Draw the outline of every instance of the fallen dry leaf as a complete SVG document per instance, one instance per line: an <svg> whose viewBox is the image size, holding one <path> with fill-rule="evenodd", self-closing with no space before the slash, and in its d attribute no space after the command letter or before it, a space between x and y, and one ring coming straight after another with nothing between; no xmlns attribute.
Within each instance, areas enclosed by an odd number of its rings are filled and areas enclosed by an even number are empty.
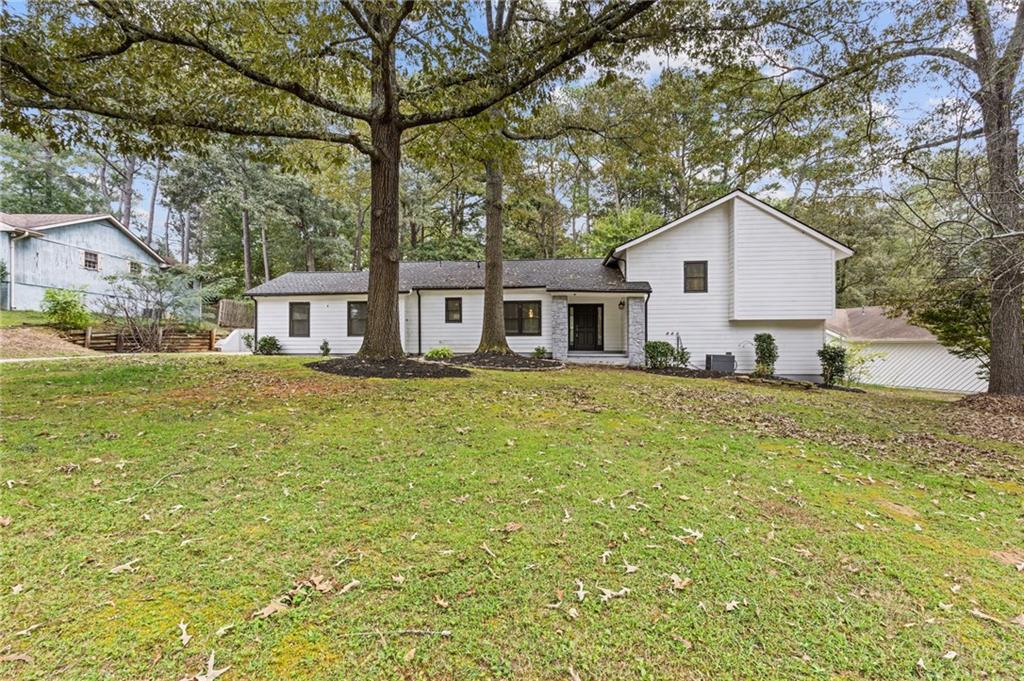
<svg viewBox="0 0 1024 681"><path fill-rule="evenodd" d="M29 664L33 661L32 657L23 653L14 653L10 654L0 655L0 662L21 662Z"/></svg>
<svg viewBox="0 0 1024 681"><path fill-rule="evenodd" d="M735 610L739 607L739 602L734 600L725 603L725 611L729 612Z"/></svg>
<svg viewBox="0 0 1024 681"><path fill-rule="evenodd" d="M957 657L957 653L951 650L949 651L943 655L943 659L948 660L953 660Z"/></svg>
<svg viewBox="0 0 1024 681"><path fill-rule="evenodd" d="M969 613L977 618L982 620L1002 624L1002 621L997 618L986 613L977 608L973 608Z"/></svg>
<svg viewBox="0 0 1024 681"><path fill-rule="evenodd" d="M584 590L584 584L581 580L577 579L574 581L577 587L575 594L580 602L583 601L588 592Z"/></svg>
<svg viewBox="0 0 1024 681"><path fill-rule="evenodd" d="M567 611L567 615L570 619L575 620L579 617L579 611L574 607L570 607Z"/></svg>
<svg viewBox="0 0 1024 681"><path fill-rule="evenodd" d="M449 608L449 603L438 594L434 594L434 600L435 604L442 608Z"/></svg>
<svg viewBox="0 0 1024 681"><path fill-rule="evenodd" d="M677 574L674 573L669 576L672 581L672 588L675 590L682 590L689 586L692 582L692 579L688 577L686 578L682 578Z"/></svg>
<svg viewBox="0 0 1024 681"><path fill-rule="evenodd" d="M229 624L221 627L216 630L215 635L221 637L225 635L229 630L233 629L234 625Z"/></svg>
<svg viewBox="0 0 1024 681"><path fill-rule="evenodd" d="M279 612L282 612L288 609L288 605L284 603L281 597L273 600L265 607L252 613L250 617L252 619L256 618L265 619Z"/></svg>
<svg viewBox="0 0 1024 681"><path fill-rule="evenodd" d="M1024 627L1024 613L1023 613L1015 617L1010 620L1011 623Z"/></svg>
<svg viewBox="0 0 1024 681"><path fill-rule="evenodd" d="M111 574L119 574L123 572L135 572L138 570L134 566L134 564L141 561L141 559L137 558L117 566L113 567L110 571Z"/></svg>
<svg viewBox="0 0 1024 681"><path fill-rule="evenodd" d="M10 525L12 521L12 518L8 516L0 516L0 527L6 527Z"/></svg>
<svg viewBox="0 0 1024 681"><path fill-rule="evenodd" d="M20 583L11 587L11 590L12 594L17 594L21 593L24 589L23 585Z"/></svg>
<svg viewBox="0 0 1024 681"><path fill-rule="evenodd" d="M331 591L333 587L331 580L321 575L312 575L309 580L309 581L316 590L321 593L326 593Z"/></svg>
<svg viewBox="0 0 1024 681"><path fill-rule="evenodd" d="M215 653L212 651L207 663L207 668L205 673L198 674L194 677L196 681L213 681L230 669L230 665L219 669L214 669L215 661Z"/></svg>
<svg viewBox="0 0 1024 681"><path fill-rule="evenodd" d="M416 648L414 647L409 650L404 656L403 661L408 662L412 661L414 657L416 652Z"/></svg>
<svg viewBox="0 0 1024 681"><path fill-rule="evenodd" d="M404 583L405 579L405 577L400 574L396 575L392 575L392 579L396 584L400 585Z"/></svg>
<svg viewBox="0 0 1024 681"><path fill-rule="evenodd" d="M361 582L358 580L352 580L347 584L339 589L338 593L339 595L347 593L361 585Z"/></svg>
<svg viewBox="0 0 1024 681"><path fill-rule="evenodd" d="M513 533L518 531L522 529L523 525L517 522L507 522L503 529L504 533Z"/></svg>
<svg viewBox="0 0 1024 681"><path fill-rule="evenodd" d="M178 626L181 632L180 639L183 647L187 646L192 637L187 631L187 623L181 622Z"/></svg>
<svg viewBox="0 0 1024 681"><path fill-rule="evenodd" d="M638 566L630 564L624 558L623 562L623 566L626 574L630 574L634 573L638 571Z"/></svg>
<svg viewBox="0 0 1024 681"><path fill-rule="evenodd" d="M671 636L673 640L680 643L687 650L691 650L693 646L692 642L688 639L679 635L673 633Z"/></svg>
<svg viewBox="0 0 1024 681"><path fill-rule="evenodd" d="M625 597L630 591L627 587L623 587L617 592L607 589L599 587L600 591L602 592L600 598L602 602L607 602L614 598Z"/></svg>
<svg viewBox="0 0 1024 681"><path fill-rule="evenodd" d="M569 676L571 681L581 681L581 678L571 665L568 669Z"/></svg>

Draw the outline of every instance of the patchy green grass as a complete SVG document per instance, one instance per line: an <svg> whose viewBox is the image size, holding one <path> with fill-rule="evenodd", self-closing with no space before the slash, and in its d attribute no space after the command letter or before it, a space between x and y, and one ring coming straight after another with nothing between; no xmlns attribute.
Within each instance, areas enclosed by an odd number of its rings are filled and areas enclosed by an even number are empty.
<svg viewBox="0 0 1024 681"><path fill-rule="evenodd" d="M5 310L0 310L0 328L6 328L27 325L48 325L48 320L43 312L16 310L11 311Z"/></svg>
<svg viewBox="0 0 1024 681"><path fill-rule="evenodd" d="M1019 678L1024 675L1024 627L1010 621L1024 613L1024 575L1012 563L1024 559L1024 448L1012 417L985 416L928 395L809 392L596 369L533 373L476 372L468 379L404 381L361 380L310 372L299 358L171 357L6 366L1 369L3 441L0 456L0 547L0 657L24 653L31 661L0 661L0 678L177 678L202 672L212 651L230 678L618 678L797 677L892 678ZM261 620L249 616L315 573L334 581L332 592L303 589L288 609ZM601 588L624 594L602 602ZM183 648L179 623L193 638Z"/></svg>

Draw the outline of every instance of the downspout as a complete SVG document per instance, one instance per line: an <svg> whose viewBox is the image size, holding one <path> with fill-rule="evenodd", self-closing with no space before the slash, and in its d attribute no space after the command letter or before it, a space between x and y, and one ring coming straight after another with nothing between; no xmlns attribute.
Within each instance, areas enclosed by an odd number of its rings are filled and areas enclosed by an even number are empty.
<svg viewBox="0 0 1024 681"><path fill-rule="evenodd" d="M253 295L254 309L254 328L253 339L252 354L257 354L258 340L258 299Z"/></svg>
<svg viewBox="0 0 1024 681"><path fill-rule="evenodd" d="M648 313L648 304L650 295L649 291L645 296L645 318L644 341L645 346L648 341L649 336L648 335L649 316Z"/></svg>
<svg viewBox="0 0 1024 681"><path fill-rule="evenodd" d="M418 353L416 354L422 355L422 325L421 302L420 290L416 288L417 300L417 331Z"/></svg>

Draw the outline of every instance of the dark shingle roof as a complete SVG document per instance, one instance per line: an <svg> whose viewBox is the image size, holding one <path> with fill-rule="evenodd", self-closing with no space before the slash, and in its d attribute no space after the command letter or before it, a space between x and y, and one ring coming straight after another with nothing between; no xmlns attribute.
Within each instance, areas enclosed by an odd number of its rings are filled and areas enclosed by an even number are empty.
<svg viewBox="0 0 1024 681"><path fill-rule="evenodd" d="M551 259L547 260L506 260L504 264L504 287L509 288L544 288L550 291L609 292L650 292L650 285L646 282L626 282L618 268L604 266L601 259ZM484 286L484 263L475 261L400 262L399 284L402 292L418 289L478 289ZM356 272L290 272L249 290L246 294L257 296L290 295L356 294L367 292L368 271Z"/></svg>

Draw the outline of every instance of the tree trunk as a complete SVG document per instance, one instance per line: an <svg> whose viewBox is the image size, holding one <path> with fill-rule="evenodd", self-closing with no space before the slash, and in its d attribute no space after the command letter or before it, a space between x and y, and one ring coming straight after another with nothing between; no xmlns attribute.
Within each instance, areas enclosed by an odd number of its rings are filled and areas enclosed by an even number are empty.
<svg viewBox="0 0 1024 681"><path fill-rule="evenodd" d="M188 266L189 260L189 246L191 227L191 210L186 210L183 215L184 219L182 231L181 250L181 263Z"/></svg>
<svg viewBox="0 0 1024 681"><path fill-rule="evenodd" d="M243 187L242 194L243 205L241 213L242 227L242 248L243 252L244 286L245 290L251 289L253 284L252 277L251 231L250 222L250 213L248 205L248 190Z"/></svg>
<svg viewBox="0 0 1024 681"><path fill-rule="evenodd" d="M510 354L512 351L507 343L503 308L503 223L502 219L503 203L503 174L498 159L491 158L485 161L485 271L483 320L481 338L477 352Z"/></svg>
<svg viewBox="0 0 1024 681"><path fill-rule="evenodd" d="M261 246L264 278L264 282L271 280L271 274L269 256L269 250L265 224L261 221L260 231L261 233Z"/></svg>
<svg viewBox="0 0 1024 681"><path fill-rule="evenodd" d="M162 162L159 158L156 163L155 175L152 193L150 198L147 224L146 243L151 246L152 245L156 203L159 192L162 168Z"/></svg>
<svg viewBox="0 0 1024 681"><path fill-rule="evenodd" d="M314 249L309 229L304 217L300 210L300 226L304 247L304 251L306 271L311 272L315 272L316 270Z"/></svg>
<svg viewBox="0 0 1024 681"><path fill-rule="evenodd" d="M130 156L125 158L125 162L120 189L119 203L120 213L120 222L125 228L130 230L130 226L132 211L133 188L136 165L136 159Z"/></svg>
<svg viewBox="0 0 1024 681"><path fill-rule="evenodd" d="M404 356L401 340L398 310L400 243L399 218L399 171L401 151L400 144L401 132L394 119L375 120L371 125L371 137L375 154L371 159L371 210L370 259L366 333L359 353L361 357L373 359L390 359Z"/></svg>

